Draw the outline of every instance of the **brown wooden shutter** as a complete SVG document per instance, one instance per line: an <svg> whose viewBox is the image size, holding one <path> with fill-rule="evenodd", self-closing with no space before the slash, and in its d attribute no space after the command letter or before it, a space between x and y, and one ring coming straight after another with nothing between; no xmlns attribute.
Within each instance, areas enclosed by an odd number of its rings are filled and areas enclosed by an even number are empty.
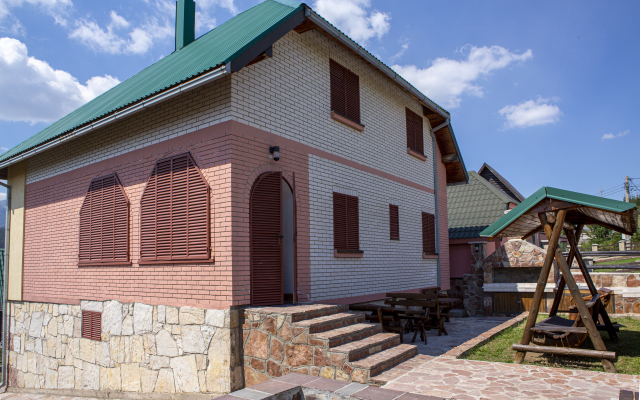
<svg viewBox="0 0 640 400"><path fill-rule="evenodd" d="M82 310L82 318L81 333L83 338L91 339L92 340L101 341L101 314L103 313L91 311Z"/></svg>
<svg viewBox="0 0 640 400"><path fill-rule="evenodd" d="M423 212L422 212L422 223L423 245L423 253L428 254L436 254L436 246L435 215Z"/></svg>
<svg viewBox="0 0 640 400"><path fill-rule="evenodd" d="M206 261L210 260L210 187L189 152L159 160L153 170L141 199L141 261L166 261L195 260Z"/></svg>
<svg viewBox="0 0 640 400"><path fill-rule="evenodd" d="M389 211L390 239L395 240L399 240L399 209L397 205L393 205L389 204Z"/></svg>
<svg viewBox="0 0 640 400"><path fill-rule="evenodd" d="M125 263L129 261L129 202L125 192L116 174L115 173L93 179L90 184L80 211L79 240L79 265L97 265L119 263Z"/></svg>
<svg viewBox="0 0 640 400"><path fill-rule="evenodd" d="M359 82L359 76L355 74L333 60L330 60L330 78L331 100L331 110L360 124L360 105Z"/></svg>
<svg viewBox="0 0 640 400"><path fill-rule="evenodd" d="M423 118L419 115L415 113L407 108L406 111L407 145L408 148L417 152L424 155L423 134Z"/></svg>
<svg viewBox="0 0 640 400"><path fill-rule="evenodd" d="M334 192L333 197L334 229L334 249L341 251L359 251L359 212L358 197L348 195Z"/></svg>
<svg viewBox="0 0 640 400"><path fill-rule="evenodd" d="M251 305L275 305L284 303L283 282L282 226L282 206L281 193L282 177L280 172L274 172L261 175L252 189L250 209L250 254L251 276Z"/></svg>

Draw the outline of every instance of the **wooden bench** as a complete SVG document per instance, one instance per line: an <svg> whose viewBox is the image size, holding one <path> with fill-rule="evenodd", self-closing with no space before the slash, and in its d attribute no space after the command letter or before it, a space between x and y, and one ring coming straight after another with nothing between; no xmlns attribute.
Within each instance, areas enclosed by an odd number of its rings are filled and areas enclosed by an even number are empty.
<svg viewBox="0 0 640 400"><path fill-rule="evenodd" d="M401 343L403 343L403 337L404 327L402 321L404 314L404 310L399 310L394 308L377 305L356 304L349 306L349 310L370 312L372 313L365 316L366 320L373 323L380 323L383 332L397 333L399 334Z"/></svg>
<svg viewBox="0 0 640 400"><path fill-rule="evenodd" d="M445 318L449 316L448 312L444 312L450 308L450 304L446 305L442 305L442 299L437 291L430 291L426 293L386 293L388 298L384 303L396 307L400 306L405 307L419 307L422 311L421 313L415 312L418 310L406 310L410 311L407 315L407 320L412 321L413 325L409 324L409 328L413 328L417 331L414 335L414 341L418 331L423 336L426 344L426 335L425 330L432 329L438 329L438 337L443 334L448 335L444 323Z"/></svg>

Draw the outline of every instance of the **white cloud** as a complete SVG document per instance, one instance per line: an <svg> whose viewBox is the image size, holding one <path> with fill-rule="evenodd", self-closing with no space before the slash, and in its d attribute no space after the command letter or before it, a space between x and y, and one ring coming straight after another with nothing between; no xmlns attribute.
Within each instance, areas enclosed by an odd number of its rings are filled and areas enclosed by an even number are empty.
<svg viewBox="0 0 640 400"><path fill-rule="evenodd" d="M27 4L38 7L44 12L54 18L55 22L60 25L66 26L67 22L66 18L70 9L72 8L73 4L71 0L0 0L0 21L11 14L10 9L20 7L24 4Z"/></svg>
<svg viewBox="0 0 640 400"><path fill-rule="evenodd" d="M119 32L130 27L131 24L123 17L119 15L114 11L110 12L110 22L104 30L95 21L89 20L80 20L76 22L76 27L69 35L70 38L75 39L97 52L102 52L110 54L143 54L152 48L156 41L165 39L174 35L174 27L167 18L160 24L157 18L151 18L143 25L134 28L127 33L123 34Z"/></svg>
<svg viewBox="0 0 640 400"><path fill-rule="evenodd" d="M607 140L614 139L618 137L622 137L627 135L631 132L628 130L616 134L610 133L605 134L602 136L602 140Z"/></svg>
<svg viewBox="0 0 640 400"><path fill-rule="evenodd" d="M121 82L116 78L108 75L92 77L83 85L72 75L65 71L53 69L47 62L28 56L27 46L18 40L10 38L0 38L0 94L0 119L11 121L23 121L33 124L39 122L53 122Z"/></svg>
<svg viewBox="0 0 640 400"><path fill-rule="evenodd" d="M539 97L537 100L530 100L514 105L509 105L502 108L499 112L506 120L504 126L505 130L516 127L522 128L553 123L557 122L562 114L559 107L548 103L553 99L547 99Z"/></svg>
<svg viewBox="0 0 640 400"><path fill-rule="evenodd" d="M479 97L483 95L482 87L475 83L478 79L489 74L493 71L507 67L510 63L526 61L532 58L532 51L528 50L521 54L514 53L500 46L483 47L465 46L460 52L470 49L466 59L460 61L444 58L436 58L429 67L422 69L414 65L394 65L392 68L414 85L426 95L443 106L449 108L455 108L459 106L463 94L471 95Z"/></svg>
<svg viewBox="0 0 640 400"><path fill-rule="evenodd" d="M409 41L407 40L405 40L401 47L401 50L390 58L391 61L394 61L400 58L405 52L409 47Z"/></svg>
<svg viewBox="0 0 640 400"><path fill-rule="evenodd" d="M375 10L370 12L366 9L371 6L370 0L317 0L314 4L313 9L357 42L365 42L374 37L380 38L388 32L390 27L391 14Z"/></svg>

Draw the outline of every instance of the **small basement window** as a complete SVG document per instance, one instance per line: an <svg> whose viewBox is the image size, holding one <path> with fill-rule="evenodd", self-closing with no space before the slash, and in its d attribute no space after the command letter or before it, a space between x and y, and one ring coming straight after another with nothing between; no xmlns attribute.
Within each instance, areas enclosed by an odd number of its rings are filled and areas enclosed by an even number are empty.
<svg viewBox="0 0 640 400"><path fill-rule="evenodd" d="M97 341L101 341L101 312L90 311L82 310L82 338L84 338Z"/></svg>

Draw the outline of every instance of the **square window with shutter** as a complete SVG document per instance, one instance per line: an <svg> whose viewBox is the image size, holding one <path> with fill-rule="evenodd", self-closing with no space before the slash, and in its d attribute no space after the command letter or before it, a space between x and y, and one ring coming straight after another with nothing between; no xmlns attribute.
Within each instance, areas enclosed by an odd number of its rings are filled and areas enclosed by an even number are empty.
<svg viewBox="0 0 640 400"><path fill-rule="evenodd" d="M189 152L158 160L149 178L141 199L140 262L145 263L183 261L211 261L210 236L210 187Z"/></svg>
<svg viewBox="0 0 640 400"><path fill-rule="evenodd" d="M334 249L340 252L359 252L359 220L358 197L348 195L334 192L333 197L334 240Z"/></svg>
<svg viewBox="0 0 640 400"><path fill-rule="evenodd" d="M435 218L434 214L422 212L422 225L423 247L423 254L436 254L436 243Z"/></svg>
<svg viewBox="0 0 640 400"><path fill-rule="evenodd" d="M390 236L390 240L399 240L399 208L397 205L393 205L389 204L389 214Z"/></svg>
<svg viewBox="0 0 640 400"><path fill-rule="evenodd" d="M419 115L412 111L407 108L406 111L406 120L407 142L407 148L416 152L420 154L420 155L424 155L423 135L423 118Z"/></svg>
<svg viewBox="0 0 640 400"><path fill-rule="evenodd" d="M115 173L93 179L90 184L80 211L79 236L79 266L128 264L129 260L129 201L117 175Z"/></svg>
<svg viewBox="0 0 640 400"><path fill-rule="evenodd" d="M97 341L101 341L101 317L102 313L100 312L89 311L83 310L82 313L81 330L82 338L84 338Z"/></svg>
<svg viewBox="0 0 640 400"><path fill-rule="evenodd" d="M332 111L361 125L360 114L360 103L359 76L355 74L333 60L330 60L330 76L331 108Z"/></svg>

